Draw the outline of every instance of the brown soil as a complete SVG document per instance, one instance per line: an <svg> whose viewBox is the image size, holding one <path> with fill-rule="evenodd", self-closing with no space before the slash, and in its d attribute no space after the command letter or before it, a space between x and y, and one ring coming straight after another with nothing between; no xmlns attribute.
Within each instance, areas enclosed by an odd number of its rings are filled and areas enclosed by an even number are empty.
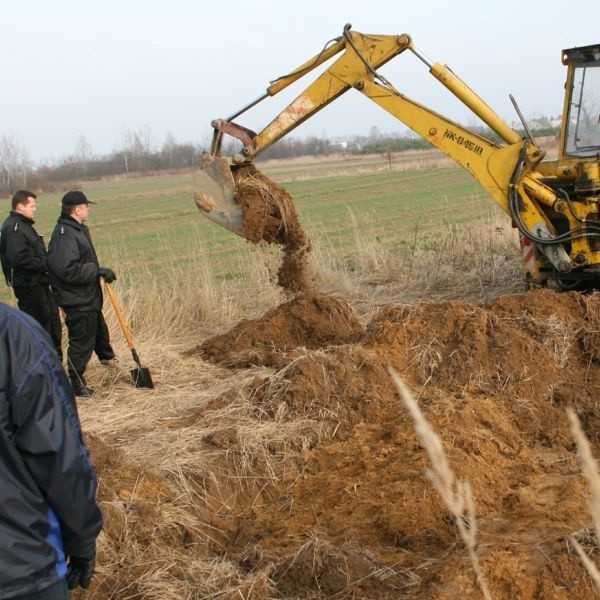
<svg viewBox="0 0 600 600"><path fill-rule="evenodd" d="M310 243L299 223L293 200L286 191L255 168L254 164L236 169L233 173L237 200L242 207L243 221L242 235L254 243L264 242L280 244L284 250L283 260L278 272L278 284L285 289L295 293L309 288L309 281L307 273L307 254L310 250Z"/></svg>
<svg viewBox="0 0 600 600"><path fill-rule="evenodd" d="M252 365L282 366L289 358L286 353L295 348L307 348L312 349L352 342L362 336L363 328L345 300L315 292L306 292L267 312L258 319L243 321L225 334L214 337L197 346L191 353L197 352L204 358L213 362L235 367L246 367Z"/></svg>
<svg viewBox="0 0 600 600"><path fill-rule="evenodd" d="M392 365L412 389L425 415L440 436L455 476L472 484L478 523L478 556L494 600L586 599L599 597L567 539L574 533L597 561L600 547L588 528L587 491L564 409L573 407L597 453L600 440L598 429L600 296L542 291L500 298L485 305L452 302L427 302L412 306L392 306L381 311L364 329L345 301L313 293L304 294L195 348L191 353L233 369L249 365L272 366L270 373L253 379L234 395L245 395L263 422L274 422L282 428L300 420L313 423L318 434L282 448L274 438L265 452L273 461L256 460L243 484L233 473L244 450L244 433L233 420L200 441L217 451L221 491L230 486L228 499L210 511L211 540L205 551L232 561L248 578L266 572L268 579L235 597L253 598L478 599L483 596L451 515L427 477L428 458L386 370ZM172 491L160 478L137 474L131 465L117 465L120 476L114 479L116 457L92 439L92 455L104 485L103 500L126 499L134 486L154 523L153 536L163 536L174 547L185 548L186 536L175 530L152 504L174 502ZM118 536L122 518L108 510L107 535ZM148 535L144 518L134 511L129 527L140 527L140 536ZM202 412L219 411L234 396L220 398ZM213 497L206 485L198 493ZM94 598L110 597L105 589Z"/></svg>

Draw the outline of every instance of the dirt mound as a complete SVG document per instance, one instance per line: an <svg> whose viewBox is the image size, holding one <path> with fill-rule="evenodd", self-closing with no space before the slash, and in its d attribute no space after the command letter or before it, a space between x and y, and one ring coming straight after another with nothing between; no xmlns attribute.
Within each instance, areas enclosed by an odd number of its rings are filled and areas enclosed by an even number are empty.
<svg viewBox="0 0 600 600"><path fill-rule="evenodd" d="M190 352L197 352L208 361L238 367L245 367L251 365L283 365L290 359L286 356L291 350L301 347L312 349L351 342L358 339L363 331L363 327L347 302L343 299L314 292L306 292L283 304L269 311L257 319L244 321L225 334L211 338Z"/></svg>
<svg viewBox="0 0 600 600"><path fill-rule="evenodd" d="M538 598L541 589L552 589L555 598L567 597L559 591L566 582L576 587L569 597L593 597L593 591L576 559L568 553L565 537L587 525L586 486L582 479L564 411L566 402L584 416L595 406L600 374L584 351L585 336L594 333L600 308L598 301L568 294L541 292L501 299L485 307L448 301L385 309L370 324L360 343L310 352L277 373L277 385L271 379L252 386L251 396L265 414L281 421L307 417L326 424L329 438L303 454L301 472L288 472L232 524L227 551L233 556L247 556L249 546L261 547L260 559L251 565L254 570L269 564L279 565L271 575L283 597L328 597L351 592L358 597L396 598L405 596L434 598L481 597L471 568L457 540L451 517L426 476L427 460L411 421L398 400L385 369L392 364L412 383L426 416L442 436L449 459L459 478L473 484L481 533L479 553L493 593L500 598Z"/></svg>
<svg viewBox="0 0 600 600"><path fill-rule="evenodd" d="M310 288L307 270L307 254L310 250L310 243L298 220L294 202L287 192L259 171L251 164L237 169L233 173L237 200L242 207L243 223L242 235L254 243L265 242L283 245L284 253L283 261L278 271L278 282L281 287L292 292L299 292Z"/></svg>
<svg viewBox="0 0 600 600"><path fill-rule="evenodd" d="M154 513L155 536L176 534L172 543L182 549L208 524L212 539L202 547L218 561L226 557L240 584L240 596L256 600L270 598L480 599L482 594L451 515L427 477L428 458L386 370L392 365L410 385L424 414L440 436L455 477L472 485L478 527L477 554L494 600L600 599L568 539L574 535L598 562L600 545L589 529L588 496L565 413L567 405L577 412L597 454L599 449L597 405L600 377L597 343L600 320L600 296L542 291L498 299L486 305L451 302L434 302L385 308L364 328L343 300L306 293L197 347L203 358L234 367L259 364L273 367L247 381L171 427L198 428L196 442L212 452L211 476L202 478L194 492L210 509L199 527L173 529L161 511ZM108 480L103 502L120 502L135 472L125 464L123 480ZM137 472L150 497L160 488L162 507L177 507L168 485ZM93 442L91 451L97 463L103 449ZM101 475L107 472L107 457L99 462ZM197 506L189 506L188 515L197 514ZM108 525L108 536L120 535Z"/></svg>

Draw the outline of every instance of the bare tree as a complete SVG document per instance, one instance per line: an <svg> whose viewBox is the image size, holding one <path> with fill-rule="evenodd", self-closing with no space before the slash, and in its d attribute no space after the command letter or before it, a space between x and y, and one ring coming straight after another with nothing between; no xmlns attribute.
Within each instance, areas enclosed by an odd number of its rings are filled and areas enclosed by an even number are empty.
<svg viewBox="0 0 600 600"><path fill-rule="evenodd" d="M369 132L368 137L372 140L376 140L380 138L381 137L381 133L379 129L376 125L373 125L369 130Z"/></svg>
<svg viewBox="0 0 600 600"><path fill-rule="evenodd" d="M388 163L389 173L392 173L392 162L394 155L394 154L390 146L389 145L384 148L383 155L385 159L386 159Z"/></svg>
<svg viewBox="0 0 600 600"><path fill-rule="evenodd" d="M165 139L163 143L162 150L163 153L168 156L169 162L169 168L173 168L174 160L174 155L177 148L177 143L175 137L170 131L166 133Z"/></svg>
<svg viewBox="0 0 600 600"><path fill-rule="evenodd" d="M74 152L74 157L79 166L84 177L87 176L87 170L89 161L93 158L93 152L91 144L88 141L85 135L81 132L76 141Z"/></svg>
<svg viewBox="0 0 600 600"><path fill-rule="evenodd" d="M21 145L20 154L20 162L22 177L23 184L23 188L27 188L28 175L31 169L31 161L29 153L25 147Z"/></svg>
<svg viewBox="0 0 600 600"><path fill-rule="evenodd" d="M1 189L4 194L11 194L13 183L13 179L17 176L19 168L19 144L14 134L3 134L0 138L0 163L2 174Z"/></svg>
<svg viewBox="0 0 600 600"><path fill-rule="evenodd" d="M137 130L126 130L123 135L123 149L126 171L129 172L129 164L131 158L135 169L143 170L147 167L148 159L151 153L152 147L152 134L150 124L139 127Z"/></svg>

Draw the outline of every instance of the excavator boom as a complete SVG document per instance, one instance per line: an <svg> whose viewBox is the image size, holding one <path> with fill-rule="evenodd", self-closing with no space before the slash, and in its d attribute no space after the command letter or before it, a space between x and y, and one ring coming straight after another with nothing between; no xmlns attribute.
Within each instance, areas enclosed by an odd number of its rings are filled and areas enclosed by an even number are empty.
<svg viewBox="0 0 600 600"><path fill-rule="evenodd" d="M520 233L522 244L534 247L536 259L523 264L525 277L532 284L544 284L550 277L569 281L573 272L587 280L600 278L600 184L592 183L600 178L598 162L600 140L593 139L594 147L585 146L577 159L563 157L573 171L582 170L594 180L583 195L580 189L563 189L561 183L573 177L557 163L550 169L541 166L545 153L528 134L524 136L505 123L486 102L445 65L428 60L414 45L410 35L367 35L352 30L347 24L342 35L292 72L271 82L262 96L227 119L218 119L212 122L214 133L210 151L204 155L201 168L195 178L195 201L205 216L239 235L253 239L244 218L244 206L239 197L240 178L235 173L248 172L246 168L262 152L350 89L357 90L439 149L471 173L510 217ZM495 133L501 141L495 142L411 99L396 89L377 69L405 51L410 51L426 65L430 73ZM257 134L233 121L262 100L276 94L336 56L336 60L321 73L282 111ZM577 75L583 76L587 67L587 80L598 79L600 60L597 46L589 46L579 53L577 48L563 52L563 62L569 66L566 105L572 113L578 105L571 92L583 86ZM241 151L231 156L220 156L223 135L230 135L241 142ZM574 143L577 133L563 141ZM563 122L563 132L569 128Z"/></svg>

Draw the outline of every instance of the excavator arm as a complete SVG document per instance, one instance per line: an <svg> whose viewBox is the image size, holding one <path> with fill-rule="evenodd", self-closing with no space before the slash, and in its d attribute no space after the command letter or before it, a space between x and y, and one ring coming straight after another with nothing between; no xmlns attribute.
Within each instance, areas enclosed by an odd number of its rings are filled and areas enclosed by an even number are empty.
<svg viewBox="0 0 600 600"><path fill-rule="evenodd" d="M212 121L214 132L210 153L204 154L202 168L195 179L195 199L198 206L207 217L240 235L248 237L244 227L243 210L236 195L235 171L250 163L267 148L353 87L439 149L472 174L512 219L526 243L534 245L557 273L568 273L575 266L572 257L582 244L581 238L600 235L600 226L578 227L575 218L566 217L577 231L558 232L548 213L566 212L564 198L545 183L537 168L545 153L529 137L523 137L509 126L472 90L445 65L431 62L415 48L410 36L366 35L352 30L347 24L342 36L291 73L272 82L264 95L229 118ZM428 68L431 74L497 134L503 143L498 144L412 100L400 92L376 70L406 50L414 53ZM338 54L341 55L260 132L255 133L234 122L237 117L267 97L275 95ZM236 138L242 142L241 152L230 156L220 156L222 138L225 133ZM527 276L535 283L540 274L533 269ZM568 241L570 252L564 246Z"/></svg>

